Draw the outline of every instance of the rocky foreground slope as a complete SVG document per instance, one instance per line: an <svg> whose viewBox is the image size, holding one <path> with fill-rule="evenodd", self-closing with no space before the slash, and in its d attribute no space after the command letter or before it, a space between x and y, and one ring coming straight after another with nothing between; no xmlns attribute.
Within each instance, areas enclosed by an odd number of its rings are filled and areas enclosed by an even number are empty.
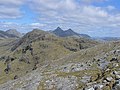
<svg viewBox="0 0 120 90"><path fill-rule="evenodd" d="M0 90L120 90L120 42L116 42L104 43L100 44L94 41L92 41L87 39L79 38L81 39L75 38L60 38L52 34L47 33L42 31L34 30L26 35L18 41L11 46L13 47L9 49L9 53L5 54L3 58L1 58L0 65L1 66L0 73Z"/></svg>

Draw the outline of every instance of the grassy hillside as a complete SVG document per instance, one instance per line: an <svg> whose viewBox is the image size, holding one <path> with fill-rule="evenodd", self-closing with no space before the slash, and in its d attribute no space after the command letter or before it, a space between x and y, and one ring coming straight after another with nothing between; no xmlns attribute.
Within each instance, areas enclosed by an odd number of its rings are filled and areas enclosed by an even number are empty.
<svg viewBox="0 0 120 90"><path fill-rule="evenodd" d="M39 54L35 54L38 59L37 69L32 70L36 62L35 60L29 51L26 52L26 55L29 57L30 63L28 63L25 61L20 61L17 59L11 62L12 67L13 67L9 74L4 74L6 73L2 72L3 74L0 79L1 83L3 83L7 81L12 79L13 81L6 83L5 85L11 85L14 83L16 84L12 86L17 89L18 88L23 88L23 86L26 88L32 87L30 83L32 83L34 89L31 88L30 90L49 90L47 89L53 90L57 90L60 88L59 87L63 89L64 88L70 89L71 88L74 90L83 90L83 88L87 88L84 90L88 90L88 89L93 87L96 86L96 87L101 85L103 89L101 90L113 90L109 88L115 84L115 82L116 78L120 78L113 73L115 72L119 73L119 62L114 61L110 61L112 60L112 58L116 57L119 61L120 57L119 52L120 47L120 43L118 42L112 42L110 43L106 43L97 45L97 46L85 49L79 50L81 51L67 53L63 55L59 58L59 57L55 59L48 59L50 58L54 58L48 55L44 53L43 55ZM34 51L37 53L42 50L42 48L38 49L38 46L37 41L36 43L32 44L32 47L34 47L34 45L37 45L37 46L35 46L38 50ZM102 82L110 77L111 79L111 76L113 81L114 79L114 83L108 81L105 83ZM25 76L16 80L13 80L15 75L17 75L18 77ZM22 54L15 53L12 55L17 57L18 56ZM47 50L47 52L45 53L49 52L49 49L44 48L44 50ZM1 63L1 66L4 67L4 63ZM57 53L52 53L49 55L53 55ZM38 80L39 82L39 87L38 84L36 81ZM107 88L106 83L108 83L108 87ZM103 67L105 63L106 63L105 67ZM41 57L39 57L37 56L41 55ZM46 56L47 57L42 57L42 56ZM33 85L35 85L37 84L37 86L35 86ZM8 87L6 86L6 88L10 88ZM44 43L43 40L42 43ZM20 50L16 51L19 52L19 51ZM36 82L36 83L34 83L32 82ZM62 88L61 86L62 83ZM3 86L4 87L4 83Z"/></svg>
<svg viewBox="0 0 120 90"><path fill-rule="evenodd" d="M63 38L58 37L50 33L40 30L33 30L33 31L28 33L20 39L13 42L14 41L8 41L11 42L6 45L5 49L4 50L4 46L1 46L0 49L1 47L4 51L6 49L8 50L4 53L2 54L5 54L0 57L2 57L4 56L0 64L1 69L0 78L0 83L2 83L6 82L11 79L14 79L15 76L19 77L23 76L32 71L45 65L48 65L54 63L54 61L55 61L66 56L78 51L80 51L83 49L89 48L94 46L98 44L98 42L83 38L75 38L71 37ZM10 69L7 75L5 71L4 71L7 67L8 63L10 65ZM10 56L10 58L7 62L8 56ZM7 63L7 64L4 63L8 62Z"/></svg>
<svg viewBox="0 0 120 90"><path fill-rule="evenodd" d="M6 45L7 46L5 48L9 47L8 51L3 48L6 52L5 57L1 59L0 64L1 69L0 70L0 89L5 90L11 89L14 88L15 90L19 89L26 90L24 89L33 90L60 90L58 89L67 90L86 90L98 88L102 90L112 90L113 88L117 88L118 82L120 79L120 74L119 70L120 66L120 42L115 42L99 43L95 41L89 39L72 37L62 38L56 36L50 33L39 30L34 30L34 31L27 33L25 36L18 40L13 43ZM6 42L1 42L1 46L4 43L8 42L7 40ZM7 87L10 86L12 87Z"/></svg>

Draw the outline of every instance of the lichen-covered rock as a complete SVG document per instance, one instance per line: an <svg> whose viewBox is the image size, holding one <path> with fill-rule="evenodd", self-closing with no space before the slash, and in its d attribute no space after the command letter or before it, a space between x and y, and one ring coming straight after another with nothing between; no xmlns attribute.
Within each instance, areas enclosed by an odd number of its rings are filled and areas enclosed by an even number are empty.
<svg viewBox="0 0 120 90"><path fill-rule="evenodd" d="M0 85L0 90L37 90L37 88L41 79L43 78L40 73L34 72L32 73L27 75L23 77L19 78L15 80L8 81L7 83Z"/></svg>
<svg viewBox="0 0 120 90"><path fill-rule="evenodd" d="M104 90L111 90L109 86L105 86L101 89Z"/></svg>
<svg viewBox="0 0 120 90"><path fill-rule="evenodd" d="M50 90L50 89L53 90L55 88L58 90L76 90L78 84L77 83L77 78L73 76L68 77L70 78L65 77L67 78L61 77L57 77L51 80L47 80L45 83L45 89Z"/></svg>
<svg viewBox="0 0 120 90"><path fill-rule="evenodd" d="M108 77L105 79L109 82L113 80L113 78L112 77Z"/></svg>

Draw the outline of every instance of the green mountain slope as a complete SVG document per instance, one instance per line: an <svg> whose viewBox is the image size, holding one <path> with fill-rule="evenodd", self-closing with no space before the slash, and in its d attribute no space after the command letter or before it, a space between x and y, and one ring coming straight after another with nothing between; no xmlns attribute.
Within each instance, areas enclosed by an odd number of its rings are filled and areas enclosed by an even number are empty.
<svg viewBox="0 0 120 90"><path fill-rule="evenodd" d="M20 77L26 75L27 73L37 69L37 68L41 68L42 66L51 64L52 63L56 60L60 58L65 57L65 56L81 50L84 49L92 47L98 44L98 42L89 40L90 39L78 38L71 38L73 37L61 38L56 36L50 33L40 30L33 30L33 31L28 33L20 39L15 41L8 45L9 49L1 56L1 62L0 64L1 68L0 79L0 83L4 83L11 79L14 79L15 76ZM10 44L10 48L9 46Z"/></svg>

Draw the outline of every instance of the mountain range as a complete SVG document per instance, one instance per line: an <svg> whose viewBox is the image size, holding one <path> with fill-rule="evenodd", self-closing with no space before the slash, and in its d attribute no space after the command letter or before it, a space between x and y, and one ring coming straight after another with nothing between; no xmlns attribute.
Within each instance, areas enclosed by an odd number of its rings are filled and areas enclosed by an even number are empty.
<svg viewBox="0 0 120 90"><path fill-rule="evenodd" d="M80 37L87 38L91 38L89 35L85 34L80 34L75 32L71 29L69 29L65 31L63 30L59 27L58 26L55 30L50 32L51 33L55 34L56 36L63 37ZM15 29L10 29L6 31L0 31L0 38L19 38L23 36L24 35L20 32L19 32Z"/></svg>
<svg viewBox="0 0 120 90"><path fill-rule="evenodd" d="M1 29L0 34L0 38L4 38L2 39L7 38L18 38L22 37L22 34L16 30L14 29L10 29L6 31L2 31Z"/></svg>
<svg viewBox="0 0 120 90"><path fill-rule="evenodd" d="M65 30L66 31L63 30L59 27L58 27L53 31L51 32L58 36L63 37L73 36L76 37L81 37L90 38L90 36L86 34L80 34L75 32L71 29Z"/></svg>
<svg viewBox="0 0 120 90"><path fill-rule="evenodd" d="M22 37L23 36L21 32L19 32L15 29L10 29L6 31L6 33L14 35L17 37Z"/></svg>
<svg viewBox="0 0 120 90"><path fill-rule="evenodd" d="M120 41L120 37L92 37L93 40L106 42L107 41Z"/></svg>
<svg viewBox="0 0 120 90"><path fill-rule="evenodd" d="M34 31L29 32L22 37L20 38L14 39L16 38L10 38L0 39L0 90L54 90L120 90L119 81L120 83L120 43L119 41L109 42L104 43L92 40L92 39L80 37L81 38L68 36L71 35L72 30L68 30L67 33L68 37L60 37L57 35L50 32L44 31L37 29L32 30ZM114 89L114 88L118 88L119 89ZM61 30L57 30L60 31L61 33Z"/></svg>

